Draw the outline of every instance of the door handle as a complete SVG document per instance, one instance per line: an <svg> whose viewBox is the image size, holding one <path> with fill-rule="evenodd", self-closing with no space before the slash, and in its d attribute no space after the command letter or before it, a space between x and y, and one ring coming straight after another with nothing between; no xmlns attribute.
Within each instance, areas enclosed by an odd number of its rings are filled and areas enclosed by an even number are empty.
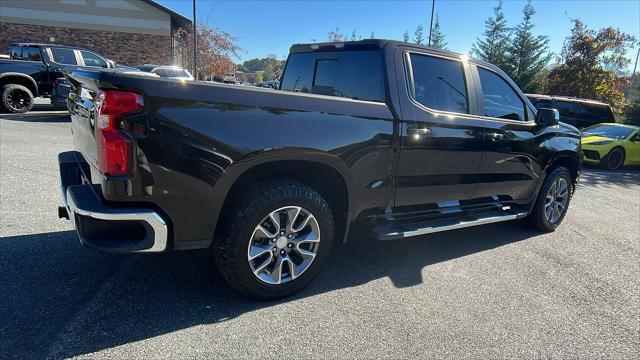
<svg viewBox="0 0 640 360"><path fill-rule="evenodd" d="M502 140L504 139L504 135L500 133L488 133L487 135L493 142L497 142Z"/></svg>
<svg viewBox="0 0 640 360"><path fill-rule="evenodd" d="M431 129L427 127L408 126L407 131L407 136L408 136L416 140L418 140L422 137L427 137L432 135L433 133Z"/></svg>

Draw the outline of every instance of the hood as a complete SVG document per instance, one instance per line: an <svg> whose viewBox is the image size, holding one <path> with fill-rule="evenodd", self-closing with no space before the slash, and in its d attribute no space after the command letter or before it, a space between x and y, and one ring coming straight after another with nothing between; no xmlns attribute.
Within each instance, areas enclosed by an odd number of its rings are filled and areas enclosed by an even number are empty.
<svg viewBox="0 0 640 360"><path fill-rule="evenodd" d="M578 128L575 127L567 123L560 121L558 124L563 130L574 134L575 135L581 136L581 133Z"/></svg>

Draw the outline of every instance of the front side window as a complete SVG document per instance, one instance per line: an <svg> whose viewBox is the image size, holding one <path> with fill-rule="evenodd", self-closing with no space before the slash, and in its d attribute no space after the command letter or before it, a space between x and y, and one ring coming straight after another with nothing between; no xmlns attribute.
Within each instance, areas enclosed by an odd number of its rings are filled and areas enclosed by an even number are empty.
<svg viewBox="0 0 640 360"><path fill-rule="evenodd" d="M78 65L76 60L74 51L72 49L64 48L51 48L51 53L53 57L53 61L59 64L72 65Z"/></svg>
<svg viewBox="0 0 640 360"><path fill-rule="evenodd" d="M522 121L526 120L525 113L525 104L512 87L503 79L498 75L486 69L478 67L478 71L483 92L484 116L512 120L518 120Z"/></svg>
<svg viewBox="0 0 640 360"><path fill-rule="evenodd" d="M108 66L107 65L106 61L97 55L93 53L86 51L81 51L81 54L83 58L84 62L86 66L98 67L102 67L106 68Z"/></svg>
<svg viewBox="0 0 640 360"><path fill-rule="evenodd" d="M413 96L416 101L425 106L432 109L460 113L469 113L468 95L465 83L463 64L459 61L411 53L410 56L413 75Z"/></svg>

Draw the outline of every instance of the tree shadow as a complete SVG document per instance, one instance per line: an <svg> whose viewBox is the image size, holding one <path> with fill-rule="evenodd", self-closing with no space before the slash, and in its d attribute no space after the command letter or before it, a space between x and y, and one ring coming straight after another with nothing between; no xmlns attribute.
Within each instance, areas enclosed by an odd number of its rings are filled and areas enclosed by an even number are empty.
<svg viewBox="0 0 640 360"><path fill-rule="evenodd" d="M579 181L579 185L590 186L611 187L612 185L626 187L624 188L629 188L640 185L640 167L636 166L632 167L625 167L619 170L608 170L585 164Z"/></svg>
<svg viewBox="0 0 640 360"><path fill-rule="evenodd" d="M337 244L319 276L303 291L287 299L270 302L258 302L243 298L228 288L216 270L209 251L190 251L143 255L120 255L99 253L81 247L73 231L6 237L0 240L0 260L4 265L0 285L3 290L0 295L0 318L4 319L0 329L2 340L0 356L4 358L13 355L26 358L41 357L71 357L154 337L198 325L219 323L256 310L284 302L291 302L319 294L362 285L381 278L389 278L396 287L408 287L420 284L429 285L429 278L423 278L422 271L427 266L491 249L534 237L538 233L527 230L516 221L454 231L395 242L376 241L357 229L345 245Z"/></svg>

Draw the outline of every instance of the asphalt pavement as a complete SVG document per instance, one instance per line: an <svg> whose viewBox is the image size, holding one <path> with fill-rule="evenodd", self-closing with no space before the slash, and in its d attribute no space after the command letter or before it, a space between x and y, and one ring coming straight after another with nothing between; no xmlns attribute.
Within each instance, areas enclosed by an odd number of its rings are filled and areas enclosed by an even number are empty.
<svg viewBox="0 0 640 360"><path fill-rule="evenodd" d="M544 235L527 229L519 222L502 223L394 242L380 242L356 233L346 245L335 247L321 274L304 290L290 299L274 302L256 302L239 297L224 285L207 250L143 255L102 254L82 247L68 221L57 218L58 190L57 154L72 147L68 115L41 106L27 115L0 114L0 358L64 358L68 357L153 358L221 357L230 358L576 358L639 359L640 353L640 171L633 169L611 172L593 168L585 169L565 221L556 232Z"/></svg>

